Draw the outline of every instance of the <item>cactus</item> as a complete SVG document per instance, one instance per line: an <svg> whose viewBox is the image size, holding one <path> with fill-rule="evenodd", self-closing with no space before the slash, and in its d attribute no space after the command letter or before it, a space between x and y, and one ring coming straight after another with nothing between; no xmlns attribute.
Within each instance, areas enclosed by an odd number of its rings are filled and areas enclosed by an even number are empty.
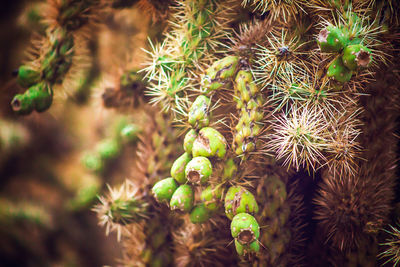
<svg viewBox="0 0 400 267"><path fill-rule="evenodd" d="M12 66L20 65L13 73L15 77L1 89L0 152L2 187L0 197L4 222L0 223L0 239L23 251L14 255L29 254L41 259L49 243L55 246L51 260L25 262L4 261L9 265L112 265L108 257L119 258L116 263L125 266L366 266L398 264L395 239L398 232L391 225L398 221L398 211L394 208L400 200L396 178L399 67L395 53L398 49L399 4L392 0L168 0L113 1L93 0L48 0L44 6L51 9L37 13L38 4L30 4L20 20L15 13L9 17L24 29L24 34L10 41L12 48L2 50L6 62L2 73L11 73ZM13 51L27 48L28 32L34 29L40 34L31 52L31 59L23 64ZM105 227L106 236L97 234L98 230L91 222L88 208L93 205L100 225ZM5 16L0 36L19 32ZM46 241L46 246L39 246L41 239L32 231L32 241L24 237L32 225ZM92 263L81 259L93 247L99 262ZM65 101L57 99L61 88L74 90ZM44 209L18 205L30 200ZM87 249L81 239L97 241ZM109 254L105 252L110 242L116 242ZM33 22L25 17L33 9Z"/></svg>

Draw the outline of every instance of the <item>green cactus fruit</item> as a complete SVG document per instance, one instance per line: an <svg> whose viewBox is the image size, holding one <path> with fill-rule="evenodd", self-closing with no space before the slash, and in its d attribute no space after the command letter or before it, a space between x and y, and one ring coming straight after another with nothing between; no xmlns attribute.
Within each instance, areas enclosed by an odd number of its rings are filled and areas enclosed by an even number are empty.
<svg viewBox="0 0 400 267"><path fill-rule="evenodd" d="M213 157L215 156L220 158L224 158L226 151L227 143L225 139L221 133L214 129L210 127L205 127L200 130L198 135L193 144L192 153L193 157L203 156L204 157Z"/></svg>
<svg viewBox="0 0 400 267"><path fill-rule="evenodd" d="M201 192L201 200L204 204L208 211L216 211L218 208L218 203L220 200L222 196L222 188L221 186L213 187L210 184L208 187Z"/></svg>
<svg viewBox="0 0 400 267"><path fill-rule="evenodd" d="M184 138L184 143L183 145L184 151L190 154L192 154L192 152L193 144L198 135L198 134L195 129L190 129L186 134Z"/></svg>
<svg viewBox="0 0 400 267"><path fill-rule="evenodd" d="M204 203L200 203L194 207L190 214L190 221L195 224L200 224L206 222L210 217L210 211L206 208Z"/></svg>
<svg viewBox="0 0 400 267"><path fill-rule="evenodd" d="M140 127L135 124L131 123L132 124L128 124L123 127L120 132L120 137L121 137L123 142L133 142L137 140L138 139L138 135L141 129L140 128Z"/></svg>
<svg viewBox="0 0 400 267"><path fill-rule="evenodd" d="M34 107L33 101L26 95L28 94L16 94L11 102L11 105L14 112L20 115L27 115L31 113L33 111Z"/></svg>
<svg viewBox="0 0 400 267"><path fill-rule="evenodd" d="M348 81L351 79L352 75L352 71L349 69L344 65L341 57L337 57L336 59L331 62L328 68L327 75L329 77L333 77L335 80L343 83Z"/></svg>
<svg viewBox="0 0 400 267"><path fill-rule="evenodd" d="M194 192L191 186L186 184L185 185L181 185L177 188L173 194L170 202L170 206L172 210L178 209L185 212L190 212L193 207L194 197Z"/></svg>
<svg viewBox="0 0 400 267"><path fill-rule="evenodd" d="M203 184L207 183L209 177L211 176L212 172L212 165L209 159L205 157L195 157L186 165L185 169L185 173L186 179L190 182L194 184Z"/></svg>
<svg viewBox="0 0 400 267"><path fill-rule="evenodd" d="M234 161L233 158L230 158L225 162L223 175L222 177L224 181L233 178L234 176L237 171L237 166Z"/></svg>
<svg viewBox="0 0 400 267"><path fill-rule="evenodd" d="M225 197L225 212L227 217L232 220L234 216L240 213L257 213L259 209L258 205L255 198L253 194L244 188L239 186L231 186L228 191Z"/></svg>
<svg viewBox="0 0 400 267"><path fill-rule="evenodd" d="M242 245L250 245L252 242L257 241L260 235L260 228L258 223L255 218L251 215L247 213L240 213L233 217L231 224L231 231L232 237L236 240Z"/></svg>
<svg viewBox="0 0 400 267"><path fill-rule="evenodd" d="M199 95L193 103L189 110L188 118L188 122L194 127L196 128L200 128L200 129L209 125L209 113L210 99L207 97L203 95Z"/></svg>
<svg viewBox="0 0 400 267"><path fill-rule="evenodd" d="M185 153L181 155L178 159L176 159L171 168L171 172L170 173L173 178L180 184L183 184L187 182L187 180L185 174L185 170L187 163L189 163L192 158L190 154L186 152Z"/></svg>
<svg viewBox="0 0 400 267"><path fill-rule="evenodd" d="M86 153L82 158L82 160L81 160L84 166L89 170L95 172L101 172L104 168L103 162L99 155L96 153Z"/></svg>
<svg viewBox="0 0 400 267"><path fill-rule="evenodd" d="M28 89L26 93L29 98L33 101L35 110L38 112L42 112L46 110L51 106L53 98L53 93L50 87L47 83L39 83L35 85L34 85Z"/></svg>
<svg viewBox="0 0 400 267"><path fill-rule="evenodd" d="M255 253L259 252L260 248L259 241L257 240L254 241L248 245L242 245L236 238L235 241L235 247L237 252L239 256L246 256L246 255Z"/></svg>
<svg viewBox="0 0 400 267"><path fill-rule="evenodd" d="M157 182L152 188L152 192L157 201L161 203L161 202L165 202L169 203L171 200L173 194L176 190L178 187L178 185L175 180L171 177L170 178L166 178Z"/></svg>
<svg viewBox="0 0 400 267"><path fill-rule="evenodd" d="M322 52L338 52L342 50L347 44L349 40L348 36L345 31L342 30L332 25L328 25L327 27L320 31L317 41L319 45Z"/></svg>
<svg viewBox="0 0 400 267"><path fill-rule="evenodd" d="M119 155L120 151L120 145L117 140L113 139L105 139L103 140L97 144L96 149L99 155L102 160L108 160L116 158Z"/></svg>
<svg viewBox="0 0 400 267"><path fill-rule="evenodd" d="M23 65L18 68L17 81L17 82L21 87L28 88L33 85L39 82L40 80L40 72L37 71L26 65Z"/></svg>
<svg viewBox="0 0 400 267"><path fill-rule="evenodd" d="M214 90L220 89L224 84L226 79L232 77L236 72L239 60L238 56L228 56L215 62L212 66L208 68L204 77L203 78L203 89L202 89L204 93L208 93Z"/></svg>
<svg viewBox="0 0 400 267"><path fill-rule="evenodd" d="M358 68L365 68L369 66L372 61L371 50L364 46L360 44L355 44L357 45L350 45L345 48L343 52L343 56L342 57L343 63L347 68L351 70L355 70Z"/></svg>

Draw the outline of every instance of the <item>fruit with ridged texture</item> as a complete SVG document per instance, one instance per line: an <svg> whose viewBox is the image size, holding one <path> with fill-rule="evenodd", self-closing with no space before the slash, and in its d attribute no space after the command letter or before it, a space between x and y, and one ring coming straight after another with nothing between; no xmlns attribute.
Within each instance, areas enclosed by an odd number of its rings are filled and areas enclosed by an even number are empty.
<svg viewBox="0 0 400 267"><path fill-rule="evenodd" d="M228 218L232 220L235 215L242 213L257 213L259 209L258 205L255 198L253 194L244 188L240 186L233 186L228 189L225 198L225 213Z"/></svg>
<svg viewBox="0 0 400 267"><path fill-rule="evenodd" d="M206 207L204 203L200 203L193 208L190 214L190 220L192 223L199 224L206 222L210 217L210 212Z"/></svg>
<svg viewBox="0 0 400 267"><path fill-rule="evenodd" d="M178 159L176 159L171 168L171 173L170 171L171 177L173 177L178 183L183 184L187 182L187 180L185 174L185 169L187 164L192 158L190 154L186 152L185 153L181 155Z"/></svg>
<svg viewBox="0 0 400 267"><path fill-rule="evenodd" d="M186 184L182 185L177 188L172 196L170 203L170 206L172 210L178 209L184 212L190 212L193 207L194 197L194 192L191 186Z"/></svg>
<svg viewBox="0 0 400 267"><path fill-rule="evenodd" d="M202 191L201 196L201 200L204 204L206 208L210 211L216 211L218 208L218 204L222 196L222 187L220 186L214 187L210 185L207 188Z"/></svg>
<svg viewBox="0 0 400 267"><path fill-rule="evenodd" d="M232 237L236 240L242 245L250 245L250 244L258 239L260 235L260 228L258 223L256 219L251 215L247 213L241 213L233 217L231 224L231 231Z"/></svg>
<svg viewBox="0 0 400 267"><path fill-rule="evenodd" d="M212 173L212 167L211 163L209 159L205 157L194 157L186 166L185 171L185 175L187 180L193 184L203 184L207 183L208 180Z"/></svg>
<svg viewBox="0 0 400 267"><path fill-rule="evenodd" d="M227 142L221 133L213 128L209 127L205 127L200 130L199 134L195 140L193 144L192 153L193 157L203 156L204 157L213 157L215 156L220 158L224 158L226 153Z"/></svg>
<svg viewBox="0 0 400 267"><path fill-rule="evenodd" d="M353 72L344 65L341 57L337 57L336 59L331 62L328 68L327 72L327 76L329 77L333 77L335 80L343 83L348 81L351 79Z"/></svg>
<svg viewBox="0 0 400 267"><path fill-rule="evenodd" d="M199 95L192 104L192 105L189 110L188 119L189 124L196 128L200 128L200 129L209 125L209 112L210 102L211 102L209 98L203 95Z"/></svg>
<svg viewBox="0 0 400 267"><path fill-rule="evenodd" d="M152 188L152 192L154 196L158 202L165 202L169 203L171 199L173 194L176 190L178 188L178 184L176 182L171 176L170 178L166 178L157 182Z"/></svg>
<svg viewBox="0 0 400 267"><path fill-rule="evenodd" d="M349 39L346 33L342 30L332 25L328 25L327 27L321 30L318 36L317 41L320 47L322 52L338 52L342 50L346 45L348 43Z"/></svg>
<svg viewBox="0 0 400 267"><path fill-rule="evenodd" d="M357 45L350 45L348 46L344 49L342 59L343 59L343 63L347 68L351 70L355 70L358 68L365 68L369 66L372 61L371 50L364 46L360 44L355 44Z"/></svg>

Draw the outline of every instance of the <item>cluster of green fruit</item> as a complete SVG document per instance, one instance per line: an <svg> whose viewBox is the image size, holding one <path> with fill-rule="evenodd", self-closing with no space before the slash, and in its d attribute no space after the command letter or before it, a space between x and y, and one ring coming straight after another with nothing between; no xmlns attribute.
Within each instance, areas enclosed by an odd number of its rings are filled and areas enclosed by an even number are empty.
<svg viewBox="0 0 400 267"><path fill-rule="evenodd" d="M213 167L210 159L216 161L225 159L227 143L222 134L217 130L209 126L210 118L209 110L211 102L209 98L203 95L199 95L190 108L188 116L188 121L192 128L185 136L183 147L185 151L173 164L171 168L171 177L162 180L156 183L152 190L155 197L159 202L167 202L172 210L178 209L184 212L190 212L190 218L193 223L202 223L208 220L214 211L218 209L217 202L221 198L222 192L220 185L214 188L210 185L202 191L201 196L202 203L194 205L195 195L193 186L203 186L208 184L210 178L213 173Z"/></svg>
<svg viewBox="0 0 400 267"><path fill-rule="evenodd" d="M350 80L354 72L361 69L369 67L372 62L371 50L366 47L362 44L362 40L359 35L361 31L354 30L351 26L346 26L340 27L332 25L329 25L319 32L317 41L322 52L333 53L337 53L336 58L329 64L327 72L327 77L332 77L337 81L344 83ZM358 20L357 16L354 16L353 20Z"/></svg>
<svg viewBox="0 0 400 267"><path fill-rule="evenodd" d="M89 170L96 173L102 173L105 169L109 162L119 156L124 146L124 145L137 141L140 128L136 125L123 119L117 123L116 129L115 133L111 136L102 140L98 143L93 151L87 152L83 155L82 160L83 165Z"/></svg>

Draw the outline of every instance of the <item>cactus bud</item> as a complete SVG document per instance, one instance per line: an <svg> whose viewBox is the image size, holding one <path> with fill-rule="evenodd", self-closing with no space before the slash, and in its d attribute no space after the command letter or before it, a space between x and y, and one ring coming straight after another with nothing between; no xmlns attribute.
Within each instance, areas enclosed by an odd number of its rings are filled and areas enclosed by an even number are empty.
<svg viewBox="0 0 400 267"><path fill-rule="evenodd" d="M180 184L183 184L187 182L187 180L185 174L185 170L187 163L191 160L191 156L189 153L185 152L185 153L181 155L178 159L176 159L171 168L171 172L170 173L173 178Z"/></svg>
<svg viewBox="0 0 400 267"><path fill-rule="evenodd" d="M232 237L233 237L242 245L249 245L253 242L257 240L258 240L260 233L260 228L258 223L255 218L251 215L247 213L241 213L233 217L231 224L231 231Z"/></svg>
<svg viewBox="0 0 400 267"><path fill-rule="evenodd" d="M138 138L138 133L140 132L140 128L135 124L131 123L132 124L128 124L123 127L120 132L120 136L124 142L132 142L137 140Z"/></svg>
<svg viewBox="0 0 400 267"><path fill-rule="evenodd" d="M234 216L240 213L257 213L259 208L257 203L253 194L244 188L239 186L231 186L228 191L225 198L225 212L227 217L232 220Z"/></svg>
<svg viewBox="0 0 400 267"><path fill-rule="evenodd" d="M42 112L46 110L51 106L53 98L53 93L51 87L46 83L39 83L35 85L31 87L30 87L26 93L31 100L33 101L35 110L38 112Z"/></svg>
<svg viewBox="0 0 400 267"><path fill-rule="evenodd" d="M320 31L317 41L320 47L322 52L338 52L342 50L348 42L349 39L347 35L340 29L339 28L332 25L328 25L326 28Z"/></svg>
<svg viewBox="0 0 400 267"><path fill-rule="evenodd" d="M199 95L193 103L191 107L190 108L188 116L188 121L192 126L197 128L201 128L205 127L209 125L209 113L210 99L207 97L203 95Z"/></svg>
<svg viewBox="0 0 400 267"><path fill-rule="evenodd" d="M211 185L202 191L201 196L201 200L204 204L206 208L210 211L214 211L218 209L217 203L218 203L221 198L222 194L222 189L220 186L213 188Z"/></svg>
<svg viewBox="0 0 400 267"><path fill-rule="evenodd" d="M200 203L194 207L190 214L190 218L191 222L196 224L199 223L203 223L207 221L210 217L210 213L208 209L206 207L204 203Z"/></svg>
<svg viewBox="0 0 400 267"><path fill-rule="evenodd" d="M327 75L329 77L334 77L334 79L338 81L343 83L348 81L351 79L352 75L352 71L349 69L344 65L341 57L337 57L336 59L331 62L328 68Z"/></svg>
<svg viewBox="0 0 400 267"><path fill-rule="evenodd" d="M171 177L170 178L166 178L157 182L153 187L152 192L154 196L158 202L162 202L167 201L165 202L169 203L171 199L173 194L176 190L178 187L178 185L175 180Z"/></svg>
<svg viewBox="0 0 400 267"><path fill-rule="evenodd" d="M223 175L223 180L231 179L235 174L237 170L237 167L233 159L231 158L225 162L225 163Z"/></svg>
<svg viewBox="0 0 400 267"><path fill-rule="evenodd" d="M183 145L184 151L190 154L192 153L192 150L193 144L198 135L198 134L194 129L190 129L186 134L184 138L184 143Z"/></svg>
<svg viewBox="0 0 400 267"><path fill-rule="evenodd" d="M216 156L223 159L226 153L226 148L227 144L225 139L221 133L214 129L210 127L206 127L200 130L199 134L193 144L192 153L193 157L201 156L206 157L212 157Z"/></svg>
<svg viewBox="0 0 400 267"><path fill-rule="evenodd" d="M100 172L103 170L104 166L102 161L99 155L95 153L86 153L82 158L82 164L89 170L95 172Z"/></svg>
<svg viewBox="0 0 400 267"><path fill-rule="evenodd" d="M212 173L212 167L211 163L209 159L205 157L194 157L186 166L185 171L185 175L187 180L194 184L205 184L208 180Z"/></svg>
<svg viewBox="0 0 400 267"><path fill-rule="evenodd" d="M186 184L178 187L173 194L170 202L170 206L172 210L178 209L185 212L190 212L193 207L194 197L194 192L191 186Z"/></svg>
<svg viewBox="0 0 400 267"><path fill-rule="evenodd" d="M358 68L365 68L369 66L372 61L371 50L364 46L360 44L355 44L357 45L350 45L345 48L343 52L343 63L347 68L351 70L355 70Z"/></svg>

